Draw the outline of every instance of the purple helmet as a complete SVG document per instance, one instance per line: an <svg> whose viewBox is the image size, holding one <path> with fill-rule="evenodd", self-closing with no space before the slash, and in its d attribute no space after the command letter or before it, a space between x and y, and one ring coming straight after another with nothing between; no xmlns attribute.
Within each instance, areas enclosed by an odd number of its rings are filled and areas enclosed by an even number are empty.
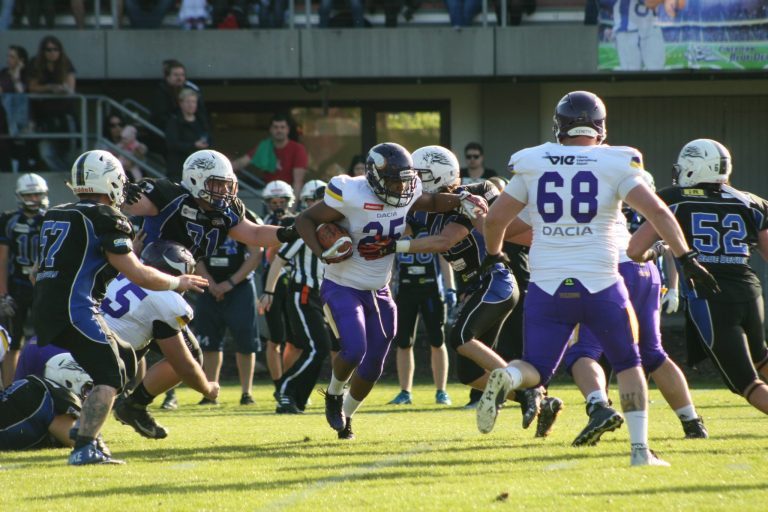
<svg viewBox="0 0 768 512"><path fill-rule="evenodd" d="M392 206L401 207L407 206L412 201L417 181L417 174L413 167L413 161L410 153L403 147L395 143L383 143L375 146L369 151L366 161L366 177L371 190L385 203Z"/></svg>
<svg viewBox="0 0 768 512"><path fill-rule="evenodd" d="M156 240L145 247L141 254L142 261L147 265L173 276L179 276L183 274L190 274L194 272L195 266L195 261L190 251L180 244L176 242L165 240Z"/></svg>
<svg viewBox="0 0 768 512"><path fill-rule="evenodd" d="M587 91L575 91L567 94L557 104L553 120L554 124L553 129L557 139L561 140L566 137L585 136L596 138L599 144L606 139L607 131L605 125L606 109L602 100L596 95Z"/></svg>

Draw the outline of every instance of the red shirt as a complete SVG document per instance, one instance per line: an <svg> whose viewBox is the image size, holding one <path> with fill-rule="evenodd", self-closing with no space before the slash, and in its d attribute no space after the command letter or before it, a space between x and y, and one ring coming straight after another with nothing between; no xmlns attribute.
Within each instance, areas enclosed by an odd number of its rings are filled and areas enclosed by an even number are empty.
<svg viewBox="0 0 768 512"><path fill-rule="evenodd" d="M279 180L285 181L289 184L293 185L293 169L298 168L307 169L308 163L308 157L305 147L301 144L290 139L284 148L274 148L277 159L277 170L273 173L264 172L261 176L264 182L268 183L272 181ZM249 158L253 158L258 146L255 146L248 154Z"/></svg>

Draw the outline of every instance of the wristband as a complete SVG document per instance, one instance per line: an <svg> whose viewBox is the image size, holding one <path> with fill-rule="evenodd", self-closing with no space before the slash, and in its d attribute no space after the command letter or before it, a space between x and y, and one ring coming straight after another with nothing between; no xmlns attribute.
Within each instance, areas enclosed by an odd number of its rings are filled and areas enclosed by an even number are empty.
<svg viewBox="0 0 768 512"><path fill-rule="evenodd" d="M234 288L236 285L231 278L230 276L228 279L227 277L227 282Z"/></svg>
<svg viewBox="0 0 768 512"><path fill-rule="evenodd" d="M411 242L410 240L398 240L395 245L395 252L400 253L408 253L410 248Z"/></svg>
<svg viewBox="0 0 768 512"><path fill-rule="evenodd" d="M263 291L264 296L265 295L268 295L273 296L274 294L274 292L266 291L267 290Z"/></svg>
<svg viewBox="0 0 768 512"><path fill-rule="evenodd" d="M173 276L169 276L168 287L167 289L171 291L178 289L180 284L180 278L178 277Z"/></svg>

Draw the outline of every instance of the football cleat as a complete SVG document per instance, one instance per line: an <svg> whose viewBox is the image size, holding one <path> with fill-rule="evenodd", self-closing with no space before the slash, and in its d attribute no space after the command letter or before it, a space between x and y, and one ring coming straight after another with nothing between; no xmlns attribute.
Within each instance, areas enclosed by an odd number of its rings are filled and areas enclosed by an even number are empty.
<svg viewBox="0 0 768 512"><path fill-rule="evenodd" d="M478 430L482 433L486 434L491 432L494 427L498 412L512 388L512 380L510 376L503 367L492 371L488 379L485 390L478 404L476 418Z"/></svg>
<svg viewBox="0 0 768 512"><path fill-rule="evenodd" d="M704 425L702 417L698 417L690 420L681 420L686 439L705 439L709 437L708 432Z"/></svg>
<svg viewBox="0 0 768 512"><path fill-rule="evenodd" d="M175 390L170 390L172 391L167 392L161 406L162 410L174 410L178 409L178 402L175 395Z"/></svg>
<svg viewBox="0 0 768 512"><path fill-rule="evenodd" d="M278 414L303 414L303 410L299 409L295 401L291 396L285 395L281 395L280 401L275 411Z"/></svg>
<svg viewBox="0 0 768 512"><path fill-rule="evenodd" d="M345 425L343 429L338 432L338 438L345 440L352 440L356 438L352 430L351 425L351 418L346 418Z"/></svg>
<svg viewBox="0 0 768 512"><path fill-rule="evenodd" d="M449 406L452 405L452 401L446 391L442 390L437 390L435 397L435 403L441 405L445 405Z"/></svg>
<svg viewBox="0 0 768 512"><path fill-rule="evenodd" d="M111 451L105 442L101 433L96 436L95 440L97 448L105 455L108 457L111 457ZM69 433L69 437L73 442L77 440L79 425L77 422L75 426L70 429Z"/></svg>
<svg viewBox="0 0 768 512"><path fill-rule="evenodd" d="M206 397L203 397L198 403L197 405L204 406L216 406L220 405L220 402L216 399L217 400L212 400Z"/></svg>
<svg viewBox="0 0 768 512"><path fill-rule="evenodd" d="M654 452L644 445L632 446L630 466L649 466L668 467L671 465L658 457Z"/></svg>
<svg viewBox="0 0 768 512"><path fill-rule="evenodd" d="M572 442L572 446L591 446L597 444L603 434L607 432L614 431L622 425L624 421L623 417L606 403L602 402L598 402L586 405L589 418L588 423L586 426Z"/></svg>
<svg viewBox="0 0 768 512"><path fill-rule="evenodd" d="M539 415L541 407L541 403L544 397L544 390L541 386L536 388L531 388L519 391L516 396L519 398L522 412L522 425L523 429L527 429L531 424Z"/></svg>
<svg viewBox="0 0 768 512"><path fill-rule="evenodd" d="M121 423L132 427L138 433L142 436L151 439L163 439L167 437L168 432L163 426L159 425L147 410L146 406L134 403L129 398L116 403L113 412L115 418Z"/></svg>
<svg viewBox="0 0 768 512"><path fill-rule="evenodd" d="M545 397L542 401L536 429L535 437L546 437L550 434L554 424L560 412L563 408L563 401L556 397Z"/></svg>
<svg viewBox="0 0 768 512"><path fill-rule="evenodd" d="M412 405L412 399L411 394L409 391L401 390L395 398L391 400L388 404L395 405Z"/></svg>
<svg viewBox="0 0 768 512"><path fill-rule="evenodd" d="M330 427L338 432L340 432L345 429L345 416L343 412L343 399L344 395L335 395L331 394L326 391L321 391L325 399L325 413L327 421Z"/></svg>
<svg viewBox="0 0 768 512"><path fill-rule="evenodd" d="M252 396L253 395L251 395L247 393L242 393L240 401L240 405L246 406L255 404L255 402Z"/></svg>
<svg viewBox="0 0 768 512"><path fill-rule="evenodd" d="M79 448L73 450L70 454L68 460L68 464L77 466L95 464L125 464L125 462L121 460L113 459L109 456L105 455L102 451L98 449L96 441L92 442Z"/></svg>

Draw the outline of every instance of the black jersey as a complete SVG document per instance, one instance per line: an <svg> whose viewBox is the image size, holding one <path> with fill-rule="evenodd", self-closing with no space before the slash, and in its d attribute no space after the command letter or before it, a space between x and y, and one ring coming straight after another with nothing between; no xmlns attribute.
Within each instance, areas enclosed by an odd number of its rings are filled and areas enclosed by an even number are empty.
<svg viewBox="0 0 768 512"><path fill-rule="evenodd" d="M126 254L132 251L133 228L128 219L113 207L90 201L82 201L50 208L44 216L40 234L39 265L34 291L33 311L36 331L41 340L47 342L52 339L67 325L77 324L85 318L91 318L105 292L107 282L116 276L117 272L107 261L105 253Z"/></svg>
<svg viewBox="0 0 768 512"><path fill-rule="evenodd" d="M223 243L218 246L210 256L206 256L203 260L209 273L217 283L225 281L236 272L242 265L248 254L248 249L246 245L231 238L227 237ZM245 210L245 217L252 222L260 225L264 223L259 218L249 210ZM249 274L248 279L252 278Z"/></svg>
<svg viewBox="0 0 768 512"><path fill-rule="evenodd" d="M37 249L39 242L39 234L44 212L40 211L32 217L27 217L21 209L0 215L0 245L5 245L9 247L8 271L8 286L11 291L17 286L31 289L32 285L29 277L36 261Z"/></svg>
<svg viewBox="0 0 768 512"><path fill-rule="evenodd" d="M658 192L659 196L668 204L684 231L688 245L700 252L698 260L716 279L722 292L707 298L719 301L742 301L757 297L762 293L759 279L749 264L750 250L756 246L759 232L768 228L768 204L764 199L746 192L741 192L726 186L722 191L716 187L694 188L670 187Z"/></svg>
<svg viewBox="0 0 768 512"><path fill-rule="evenodd" d="M437 254L431 253L396 253L396 260L399 288L424 285L435 286L442 290L441 277L441 271ZM425 221L426 215L417 216L415 211L407 215L406 222L410 225L414 237L403 237L404 240L429 236L430 232L422 227L420 221Z"/></svg>
<svg viewBox="0 0 768 512"><path fill-rule="evenodd" d="M147 235L145 245L159 239L174 241L189 249L196 259L213 255L217 248L225 242L229 230L241 222L244 217L245 208L240 198L235 198L229 207L224 210L203 211L187 189L166 179L144 179L139 184L143 193L160 210L157 215L144 218L142 228Z"/></svg>
<svg viewBox="0 0 768 512"><path fill-rule="evenodd" d="M457 223L469 229L469 235L441 255L450 263L457 280L457 288L460 293L471 292L479 284L481 275L480 267L486 254L484 238L481 233L474 229L470 218L456 210L445 213L414 212L414 221L426 227L428 234L439 234L449 223ZM490 205L499 195L498 190L492 183L486 182L472 184L458 188L455 192L466 191L485 198Z"/></svg>

